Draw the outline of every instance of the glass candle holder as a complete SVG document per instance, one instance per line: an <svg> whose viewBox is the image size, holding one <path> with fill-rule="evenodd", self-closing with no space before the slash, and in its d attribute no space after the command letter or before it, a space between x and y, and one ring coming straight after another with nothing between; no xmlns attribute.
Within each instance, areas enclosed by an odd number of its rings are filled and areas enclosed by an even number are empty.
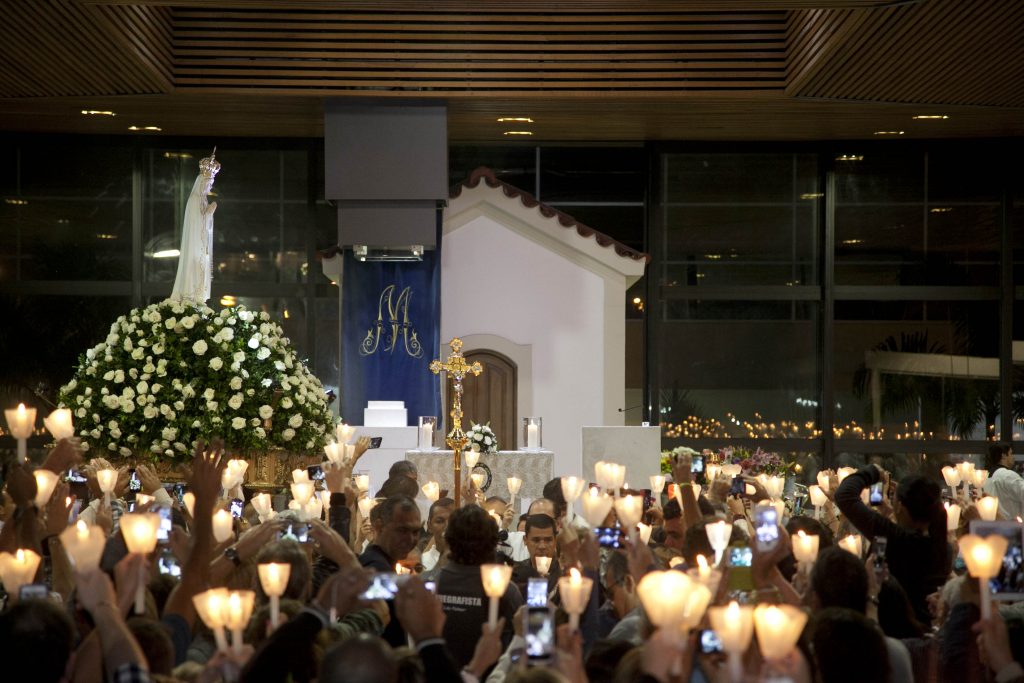
<svg viewBox="0 0 1024 683"><path fill-rule="evenodd" d="M542 418L538 417L525 417L523 420L523 442L525 451L540 451L542 447Z"/></svg>
<svg viewBox="0 0 1024 683"><path fill-rule="evenodd" d="M418 446L418 450L423 451L434 451L433 439L434 433L437 427L437 416L419 416Z"/></svg>

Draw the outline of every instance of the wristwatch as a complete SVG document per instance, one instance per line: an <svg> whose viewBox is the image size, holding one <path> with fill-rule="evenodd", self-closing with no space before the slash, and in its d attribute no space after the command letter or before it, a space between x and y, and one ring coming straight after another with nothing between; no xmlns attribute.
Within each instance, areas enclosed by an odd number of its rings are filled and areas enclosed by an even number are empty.
<svg viewBox="0 0 1024 683"><path fill-rule="evenodd" d="M223 554L225 558L229 559L236 567L240 567L242 563L241 559L236 548L232 546L225 549Z"/></svg>

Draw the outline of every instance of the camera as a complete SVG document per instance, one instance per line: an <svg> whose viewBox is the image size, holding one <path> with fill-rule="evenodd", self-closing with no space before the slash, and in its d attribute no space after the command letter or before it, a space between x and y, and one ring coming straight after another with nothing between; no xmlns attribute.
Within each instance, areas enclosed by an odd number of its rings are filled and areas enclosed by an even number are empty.
<svg viewBox="0 0 1024 683"><path fill-rule="evenodd" d="M882 504L884 499L883 492L883 483L880 482L872 484L869 491L869 503L873 506L877 506Z"/></svg>
<svg viewBox="0 0 1024 683"><path fill-rule="evenodd" d="M876 569L882 569L886 560L887 542L887 538L883 536L876 536L873 543L872 548L874 556L874 562Z"/></svg>
<svg viewBox="0 0 1024 683"><path fill-rule="evenodd" d="M169 540L169 536L173 526L172 515L172 511L169 506L161 505L155 507L154 511L160 516L160 524L157 531L157 538L158 542L165 542Z"/></svg>
<svg viewBox="0 0 1024 683"><path fill-rule="evenodd" d="M322 467L319 465L312 465L307 468L307 472L309 477L311 481L322 481L325 477Z"/></svg>
<svg viewBox="0 0 1024 683"><path fill-rule="evenodd" d="M548 582L546 578L534 577L528 580L526 603L528 608L547 608L548 604Z"/></svg>
<svg viewBox="0 0 1024 683"><path fill-rule="evenodd" d="M526 623L524 631L528 664L532 666L545 665L551 661L555 650L555 617L552 611L546 608L532 608L526 611L525 617Z"/></svg>
<svg viewBox="0 0 1024 683"><path fill-rule="evenodd" d="M747 546L738 546L729 548L729 567L743 567L748 568L752 566L752 549Z"/></svg>
<svg viewBox="0 0 1024 683"><path fill-rule="evenodd" d="M755 508L755 536L758 550L761 552L769 552L774 549L779 540L778 513L775 507L770 505L760 505Z"/></svg>
<svg viewBox="0 0 1024 683"><path fill-rule="evenodd" d="M159 573L162 575L168 575L175 578L180 578L182 571L175 556L168 550L160 555L157 562Z"/></svg>
<svg viewBox="0 0 1024 683"><path fill-rule="evenodd" d="M716 633L710 629L701 630L699 640L702 654L714 654L723 652L723 648L720 640Z"/></svg>
<svg viewBox="0 0 1024 683"><path fill-rule="evenodd" d="M618 549L623 547L623 535L622 530L616 527L596 527L594 532L600 547Z"/></svg>
<svg viewBox="0 0 1024 683"><path fill-rule="evenodd" d="M392 573L378 573L372 577L370 586L359 597L365 600L392 600L397 593L398 587L398 578L396 574Z"/></svg>
<svg viewBox="0 0 1024 683"><path fill-rule="evenodd" d="M704 470L704 457L701 455L693 455L691 462L691 473L702 473Z"/></svg>
<svg viewBox="0 0 1024 683"><path fill-rule="evenodd" d="M129 490L133 492L137 492L141 491L142 487L141 481L139 479L135 468L130 468Z"/></svg>
<svg viewBox="0 0 1024 683"><path fill-rule="evenodd" d="M311 524L305 523L289 522L287 526L283 531L279 531L277 535L277 539L287 538L302 543L307 543L309 539L308 535L311 528Z"/></svg>
<svg viewBox="0 0 1024 683"><path fill-rule="evenodd" d="M237 518L241 518L243 513L244 505L244 501L240 499L236 498L231 500L229 506L232 517Z"/></svg>

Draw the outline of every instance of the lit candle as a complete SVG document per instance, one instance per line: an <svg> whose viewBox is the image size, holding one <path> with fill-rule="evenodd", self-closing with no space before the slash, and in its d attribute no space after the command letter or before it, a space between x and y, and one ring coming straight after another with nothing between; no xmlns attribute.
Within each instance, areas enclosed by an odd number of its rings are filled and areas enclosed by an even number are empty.
<svg viewBox="0 0 1024 683"><path fill-rule="evenodd" d="M224 630L226 605L230 594L226 588L214 588L193 596L193 603L199 616L206 626L214 632L218 650L223 653L228 653L228 645Z"/></svg>
<svg viewBox="0 0 1024 683"><path fill-rule="evenodd" d="M492 630L496 627L498 615L499 600L503 596L511 577L513 567L503 564L483 564L480 568L483 587L486 594L489 598L489 612L488 623Z"/></svg>
<svg viewBox="0 0 1024 683"><path fill-rule="evenodd" d="M643 510L643 500L642 496L628 495L616 499L614 504L616 513L622 526L628 533L631 541L635 541L637 532L636 527L642 518Z"/></svg>
<svg viewBox="0 0 1024 683"><path fill-rule="evenodd" d="M153 502L154 502L155 498L149 495L141 493L137 493L135 499L136 504L136 508L140 509Z"/></svg>
<svg viewBox="0 0 1024 683"><path fill-rule="evenodd" d="M527 450L539 450L539 436L538 425L531 423L527 425Z"/></svg>
<svg viewBox="0 0 1024 683"><path fill-rule="evenodd" d="M732 477L739 476L742 471L742 467L738 464L726 464L721 467L721 474L727 477Z"/></svg>
<svg viewBox="0 0 1024 683"><path fill-rule="evenodd" d="M157 533L160 523L160 516L154 513L126 513L120 517L120 528L129 553L146 555L154 551L157 543ZM144 565L140 563L140 578L135 597L135 614L143 614L145 607L145 592L147 584Z"/></svg>
<svg viewBox="0 0 1024 683"><path fill-rule="evenodd" d="M730 678L733 683L741 683L743 679L743 671L742 656L746 651L750 644L754 628L753 614L754 610L752 606L740 606L734 599L728 606L711 607L708 612L711 625L719 639L723 650L727 653Z"/></svg>
<svg viewBox="0 0 1024 683"><path fill-rule="evenodd" d="M958 469L952 466L944 466L941 471L946 484L951 488L952 494L955 498L957 485L959 486L961 479Z"/></svg>
<svg viewBox="0 0 1024 683"><path fill-rule="evenodd" d="M649 622L673 640L675 648L681 652L685 646L685 634L701 621L712 596L708 587L692 579L688 575L678 571L669 570L648 572L637 585L637 592ZM677 661L673 666L673 672L680 673Z"/></svg>
<svg viewBox="0 0 1024 683"><path fill-rule="evenodd" d="M301 483L310 481L308 470L304 468L297 468L292 471L292 475L293 483Z"/></svg>
<svg viewBox="0 0 1024 683"><path fill-rule="evenodd" d="M42 558L34 551L27 549L19 549L13 554L6 552L0 553L0 580L9 596L18 596L22 586L32 583Z"/></svg>
<svg viewBox="0 0 1024 683"><path fill-rule="evenodd" d="M55 440L59 441L66 438L70 438L74 436L74 430L71 410L66 408L58 408L51 412L49 416L44 417L44 424Z"/></svg>
<svg viewBox="0 0 1024 683"><path fill-rule="evenodd" d="M803 530L799 530L796 535L792 537L792 548L794 556L801 569L806 567L808 572L811 565L815 562L819 549L820 539L818 535L808 535Z"/></svg>
<svg viewBox="0 0 1024 683"><path fill-rule="evenodd" d="M369 491L370 485L370 478L368 474L361 474L353 477L354 484L360 493L365 493Z"/></svg>
<svg viewBox="0 0 1024 683"><path fill-rule="evenodd" d="M841 483L848 476L856 472L856 469L852 467L842 467L837 470L838 481Z"/></svg>
<svg viewBox="0 0 1024 683"><path fill-rule="evenodd" d="M728 547L732 532L732 524L720 519L719 521L706 525L705 530L711 545L715 552L715 565L720 564L724 554L724 550Z"/></svg>
<svg viewBox="0 0 1024 683"><path fill-rule="evenodd" d="M407 575L412 575L412 570L404 566L400 563L395 563L395 574L400 576Z"/></svg>
<svg viewBox="0 0 1024 683"><path fill-rule="evenodd" d="M707 463L705 466L708 484L710 485L714 483L717 479L721 471L721 466L717 464L711 463Z"/></svg>
<svg viewBox="0 0 1024 683"><path fill-rule="evenodd" d="M467 469L472 470L476 466L479 461L480 457L480 451L466 450L465 453L465 458Z"/></svg>
<svg viewBox="0 0 1024 683"><path fill-rule="evenodd" d="M111 502L111 495L116 485L118 474L117 470L109 469L95 471L98 485L104 495L104 503L109 506Z"/></svg>
<svg viewBox="0 0 1024 683"><path fill-rule="evenodd" d="M947 531L953 532L958 529L962 511L961 507L955 503L945 502L944 506L947 516Z"/></svg>
<svg viewBox="0 0 1024 683"><path fill-rule="evenodd" d="M194 519L194 515L195 495L190 491L184 493L182 497L183 502L188 513L190 517Z"/></svg>
<svg viewBox="0 0 1024 683"><path fill-rule="evenodd" d="M829 492L830 488L829 476L828 472L823 470L818 472L816 476L817 481L821 491L825 493Z"/></svg>
<svg viewBox="0 0 1024 683"><path fill-rule="evenodd" d="M234 533L233 526L233 518L230 512L222 509L213 514L212 521L213 535L218 543L223 543L233 537Z"/></svg>
<svg viewBox="0 0 1024 683"><path fill-rule="evenodd" d="M233 649L236 656L241 655L243 643L243 632L248 623L253 611L255 602L255 592L250 590L231 591L224 605L224 627L231 631Z"/></svg>
<svg viewBox="0 0 1024 683"><path fill-rule="evenodd" d="M838 545L843 549L853 554L861 559L863 550L863 539L861 535L857 534L850 534L839 541Z"/></svg>
<svg viewBox="0 0 1024 683"><path fill-rule="evenodd" d="M1008 547L1008 539L996 534L983 538L973 534L969 534L962 537L959 541L959 547L970 574L979 580L981 597L982 619L991 619L991 589L988 581L998 575L1002 567L1003 559Z"/></svg>
<svg viewBox="0 0 1024 683"><path fill-rule="evenodd" d="M5 415L9 432L17 441L17 456L19 464L25 462L27 458L27 441L34 428L36 413L36 408L27 408L23 403L19 403L16 409L5 409Z"/></svg>
<svg viewBox="0 0 1024 683"><path fill-rule="evenodd" d="M36 507L42 509L49 501L52 496L55 487L59 480L59 476L55 473L51 471L43 469L35 469L33 474L36 481L37 489L36 495L34 501Z"/></svg>
<svg viewBox="0 0 1024 683"><path fill-rule="evenodd" d="M335 442L325 444L324 448L325 454L329 462L335 467L341 467L344 455L342 445Z"/></svg>
<svg viewBox="0 0 1024 683"><path fill-rule="evenodd" d="M342 423L336 427L336 438L338 442L344 444L351 440L355 434L355 427Z"/></svg>
<svg viewBox="0 0 1024 683"><path fill-rule="evenodd" d="M961 483L970 483L973 477L974 469L974 463L967 461L963 461L955 465Z"/></svg>
<svg viewBox="0 0 1024 683"><path fill-rule="evenodd" d="M569 614L570 633L578 630L580 616L586 607L593 587L592 579L582 576L576 568L571 568L569 576L560 577L558 584L563 609Z"/></svg>
<svg viewBox="0 0 1024 683"><path fill-rule="evenodd" d="M976 470L973 474L973 482L975 487L981 489L989 476L989 471L984 469Z"/></svg>
<svg viewBox="0 0 1024 683"><path fill-rule="evenodd" d="M685 563L685 559L680 556L676 556L669 559L668 563L669 567L674 569L674 568L679 566ZM705 564L707 562L705 559Z"/></svg>
<svg viewBox="0 0 1024 683"><path fill-rule="evenodd" d="M793 649L807 621L807 614L802 610L791 605L780 605L760 604L754 609L753 620L761 655L768 661L779 661L787 657Z"/></svg>
<svg viewBox="0 0 1024 683"><path fill-rule="evenodd" d="M323 512L323 504L320 497L315 493L310 499L302 508L307 519L321 519Z"/></svg>
<svg viewBox="0 0 1024 683"><path fill-rule="evenodd" d="M650 538L652 531L652 526L642 523L637 524L639 538L641 543L645 545L649 544Z"/></svg>
<svg viewBox="0 0 1024 683"><path fill-rule="evenodd" d="M650 478L650 483L652 494L656 497L660 496L665 486L666 479L664 475L652 475ZM714 480L712 479L709 472L709 480Z"/></svg>
<svg viewBox="0 0 1024 683"><path fill-rule="evenodd" d="M342 463L346 465L354 463L355 458L355 444L342 444Z"/></svg>
<svg viewBox="0 0 1024 683"><path fill-rule="evenodd" d="M989 521L995 520L998 512L998 497L992 496L986 496L978 500L976 504L979 514L982 520Z"/></svg>
<svg viewBox="0 0 1024 683"><path fill-rule="evenodd" d="M552 557L538 556L534 558L536 570L541 577L547 577L549 573L552 561Z"/></svg>
<svg viewBox="0 0 1024 683"><path fill-rule="evenodd" d="M269 493L261 493L252 497L250 501L253 507L256 511L259 517L261 523L265 522L273 518L274 514L272 506L272 498Z"/></svg>
<svg viewBox="0 0 1024 683"><path fill-rule="evenodd" d="M697 575L704 584L711 577L711 569L706 558L701 554L696 555L697 569Z"/></svg>
<svg viewBox="0 0 1024 683"><path fill-rule="evenodd" d="M430 481L422 486L422 490L426 498L432 502L435 502L439 499L440 495L439 483L435 481Z"/></svg>
<svg viewBox="0 0 1024 683"><path fill-rule="evenodd" d="M98 568L105 544L105 532L100 526L89 526L82 520L78 520L75 524L68 527L60 534L59 538L74 568L79 572L86 572Z"/></svg>
<svg viewBox="0 0 1024 683"><path fill-rule="evenodd" d="M418 445L420 450L428 450L432 449L433 441L433 429L431 424L422 424L419 429L419 434Z"/></svg>
<svg viewBox="0 0 1024 683"><path fill-rule="evenodd" d="M470 474L470 479L474 488L480 492L485 481L485 473L474 472Z"/></svg>
<svg viewBox="0 0 1024 683"><path fill-rule="evenodd" d="M377 500L373 498L362 498L357 503L360 513L363 519L369 520L371 511L377 504Z"/></svg>
<svg viewBox="0 0 1024 683"><path fill-rule="evenodd" d="M292 493L293 499L297 502L300 507L304 507L312 497L314 492L314 484L308 481L292 483L290 487Z"/></svg>
<svg viewBox="0 0 1024 683"><path fill-rule="evenodd" d="M510 496L509 506L514 508L514 501L520 490L523 482L520 478L513 476L507 477L507 486Z"/></svg>
<svg viewBox="0 0 1024 683"><path fill-rule="evenodd" d="M291 565L287 563L266 563L258 565L258 574L264 593L270 598L271 620L271 628L275 630L279 623L280 613L280 597L285 593L290 576Z"/></svg>
<svg viewBox="0 0 1024 683"><path fill-rule="evenodd" d="M625 467L612 462L601 461L595 464L595 477L599 486L604 490L614 495L622 488L625 476Z"/></svg>
<svg viewBox="0 0 1024 683"><path fill-rule="evenodd" d="M582 513L589 526L593 528L600 527L607 517L613 506L613 501L612 497L602 492L597 487L592 487L582 498L581 502L582 506Z"/></svg>
<svg viewBox="0 0 1024 683"><path fill-rule="evenodd" d="M573 507L574 503L581 495L587 483L581 478L571 476L561 478L561 489L567 504L566 519L570 521L573 517Z"/></svg>

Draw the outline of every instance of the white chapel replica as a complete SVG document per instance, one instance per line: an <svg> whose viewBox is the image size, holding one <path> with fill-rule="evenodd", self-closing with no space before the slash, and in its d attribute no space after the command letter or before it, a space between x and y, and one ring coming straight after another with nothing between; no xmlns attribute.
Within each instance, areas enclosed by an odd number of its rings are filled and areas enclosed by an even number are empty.
<svg viewBox="0 0 1024 683"><path fill-rule="evenodd" d="M535 200L532 196L498 180L490 169L480 168L454 190L444 214L441 248L441 339L462 338L465 353L486 350L501 354L515 364L517 422L530 415L543 417L543 447L554 452L553 475L578 475L581 470L581 428L585 425L622 426L625 395L625 310L627 289L643 275L648 257Z"/></svg>

